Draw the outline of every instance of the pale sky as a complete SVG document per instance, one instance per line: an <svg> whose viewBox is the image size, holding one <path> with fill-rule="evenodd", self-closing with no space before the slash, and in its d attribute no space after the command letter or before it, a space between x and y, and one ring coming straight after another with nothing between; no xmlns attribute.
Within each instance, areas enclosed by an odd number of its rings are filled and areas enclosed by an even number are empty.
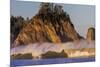
<svg viewBox="0 0 100 67"><path fill-rule="evenodd" d="M59 4L63 6L64 11L68 13L70 16L72 23L73 23L76 30L81 36L86 37L87 31L89 27L95 27L95 6L93 5L82 5L68 4ZM11 15L18 16L23 16L24 18L29 17L31 18L32 17L38 12L40 4L40 2L29 2L19 1L11 0L11 12L10 10L11 14Z"/></svg>

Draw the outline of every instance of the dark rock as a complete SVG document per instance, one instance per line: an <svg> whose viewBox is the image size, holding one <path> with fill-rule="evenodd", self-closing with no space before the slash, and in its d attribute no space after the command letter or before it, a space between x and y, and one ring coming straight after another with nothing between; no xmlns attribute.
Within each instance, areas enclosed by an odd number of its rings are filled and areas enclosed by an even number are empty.
<svg viewBox="0 0 100 67"><path fill-rule="evenodd" d="M57 58L68 58L67 52L66 54L64 51L64 49L61 53L57 52L49 51L44 54L41 55L42 59L46 59Z"/></svg>
<svg viewBox="0 0 100 67"><path fill-rule="evenodd" d="M11 55L11 58L14 59L32 59L33 57L31 53L28 53L24 54L17 54Z"/></svg>

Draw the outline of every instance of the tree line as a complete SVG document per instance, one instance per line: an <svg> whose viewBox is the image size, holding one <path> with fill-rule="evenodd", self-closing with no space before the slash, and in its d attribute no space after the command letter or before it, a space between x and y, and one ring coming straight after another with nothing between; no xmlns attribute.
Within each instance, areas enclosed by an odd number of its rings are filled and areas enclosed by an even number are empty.
<svg viewBox="0 0 100 67"><path fill-rule="evenodd" d="M28 21L29 23L29 19L28 16L26 20L21 16L13 16L13 14L10 18L10 27L11 39L11 43L15 40L21 30L27 23Z"/></svg>
<svg viewBox="0 0 100 67"><path fill-rule="evenodd" d="M70 21L70 18L68 14L63 10L63 6L57 4L51 3L42 3L41 2L40 7L38 14L40 17L40 19L41 17L44 23L46 21L44 20L51 22L52 24L56 24L57 23L62 19L66 21L66 20L69 21Z"/></svg>

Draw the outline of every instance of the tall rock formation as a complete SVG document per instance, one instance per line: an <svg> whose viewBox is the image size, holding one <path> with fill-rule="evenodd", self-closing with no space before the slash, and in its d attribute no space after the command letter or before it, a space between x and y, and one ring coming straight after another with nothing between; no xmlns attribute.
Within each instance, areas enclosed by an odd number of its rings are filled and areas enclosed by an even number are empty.
<svg viewBox="0 0 100 67"><path fill-rule="evenodd" d="M56 43L61 43L65 42L78 40L82 38L76 31L73 24L72 23L68 14L65 12L64 11L62 8L62 6L48 3L43 3L42 2L41 7L38 13L31 19L30 23L29 23L25 26L23 28L18 35L13 44L12 47L15 47L19 45L25 45L33 43L37 43L37 42L41 43L45 42Z"/></svg>
<svg viewBox="0 0 100 67"><path fill-rule="evenodd" d="M87 36L86 38L88 42L90 42L94 40L95 40L95 29L92 27L88 29Z"/></svg>

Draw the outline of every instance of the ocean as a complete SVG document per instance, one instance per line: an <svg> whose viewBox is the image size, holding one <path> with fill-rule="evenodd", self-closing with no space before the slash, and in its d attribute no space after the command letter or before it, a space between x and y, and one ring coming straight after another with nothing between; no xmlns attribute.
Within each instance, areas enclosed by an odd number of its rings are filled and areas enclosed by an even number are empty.
<svg viewBox="0 0 100 67"><path fill-rule="evenodd" d="M61 58L47 59L27 59L23 60L25 59L15 60L11 60L11 62L10 67L23 66L35 65L39 65L50 64L56 64L69 63L83 62L91 62L95 61L95 57L89 57L85 58Z"/></svg>

